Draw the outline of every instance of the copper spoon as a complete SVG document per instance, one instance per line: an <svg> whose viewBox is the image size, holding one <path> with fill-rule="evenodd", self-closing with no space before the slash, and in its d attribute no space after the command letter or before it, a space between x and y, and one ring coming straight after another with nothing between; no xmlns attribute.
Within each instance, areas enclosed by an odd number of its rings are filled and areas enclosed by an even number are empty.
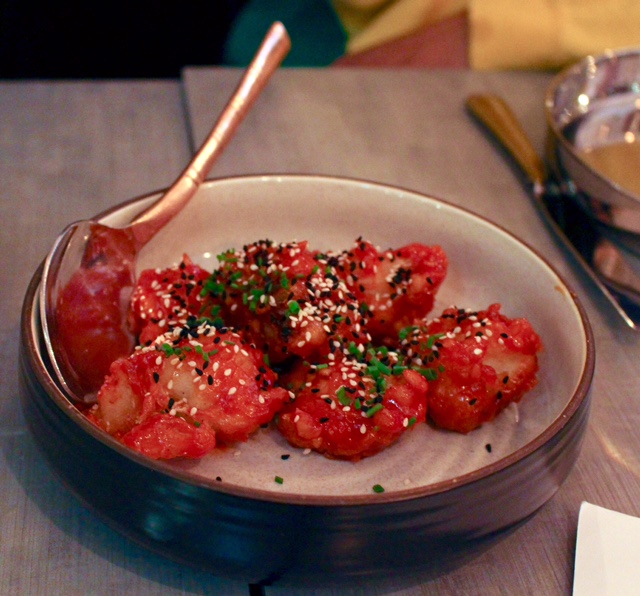
<svg viewBox="0 0 640 596"><path fill-rule="evenodd" d="M127 326L128 303L135 281L135 265L137 256L142 247L189 202L274 72L288 53L291 44L287 32L281 23L273 23L259 49L209 135L188 166L163 196L124 228L111 228L93 221L79 221L68 226L57 239L45 261L39 298L43 335L51 364L60 385L73 403L92 403L112 361L130 353L134 345L134 339Z"/></svg>

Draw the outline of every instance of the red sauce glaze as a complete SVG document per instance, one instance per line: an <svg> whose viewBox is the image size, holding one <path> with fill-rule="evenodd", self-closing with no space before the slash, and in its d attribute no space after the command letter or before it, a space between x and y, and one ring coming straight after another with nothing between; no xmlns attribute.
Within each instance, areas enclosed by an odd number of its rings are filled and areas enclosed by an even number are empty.
<svg viewBox="0 0 640 596"><path fill-rule="evenodd" d="M534 388L537 383L538 361L537 355L542 349L542 342L526 319L509 319L500 312L500 305L494 303L488 309L476 312L454 308L446 309L440 317L425 325L417 327L403 342L403 348L437 371L437 378L429 383L428 401L430 418L439 427L463 433L467 433L494 418L511 403L520 401L524 394Z"/></svg>
<svg viewBox="0 0 640 596"><path fill-rule="evenodd" d="M413 370L406 370L396 375L379 375L384 379L385 389L382 393L376 389L376 380L368 370L367 364L351 358L339 357L325 368L313 368L304 376L301 389L297 394L295 400L285 405L278 417L278 428L292 445L303 448L309 448L333 458L357 460L376 454L396 441L405 431L416 423L425 422L427 407L426 395L428 383L423 376Z"/></svg>
<svg viewBox="0 0 640 596"><path fill-rule="evenodd" d="M358 240L352 249L339 255L340 269L350 289L358 300L369 307L367 328L374 341L380 343L393 342L401 329L422 318L432 310L436 293L444 280L448 269L448 261L445 251L439 246L430 246L414 243L395 250L380 251L370 242Z"/></svg>
<svg viewBox="0 0 640 596"><path fill-rule="evenodd" d="M371 339L365 330L366 322L359 312L359 304L339 277L327 269L327 264L308 249L307 242L276 244L267 240L244 246L241 251L230 251L222 256L222 266L214 272L208 285L210 305L221 307L220 315L227 323L237 329L268 354L271 363L280 364L297 357L315 360L327 357L332 342L365 344Z"/></svg>
<svg viewBox="0 0 640 596"><path fill-rule="evenodd" d="M132 297L129 324L140 345L148 345L159 335L163 334L172 325L186 320L189 315L199 316L205 314L202 295L203 285L210 275L208 271L193 263L186 254L179 265L161 270L148 269L142 272Z"/></svg>
<svg viewBox="0 0 640 596"><path fill-rule="evenodd" d="M492 419L536 385L541 341L527 320L506 318L497 303L478 313L450 307L435 319L426 319L449 266L443 249L416 244L381 252L370 243L359 238L351 249L333 254L310 250L306 242L275 243L265 239L219 255L220 266L210 274L185 256L177 267L142 272L131 302L130 325L138 337L138 348L129 356L114 361L98 395L98 404L87 415L99 426L130 447L153 458L199 457L219 446L245 440L272 421L291 445L314 450L328 457L355 461L374 455L399 440L405 432L430 420L435 426L465 434Z"/></svg>
<svg viewBox="0 0 640 596"><path fill-rule="evenodd" d="M154 458L199 457L219 444L246 440L262 425L270 422L289 395L288 390L275 386L276 374L264 365L262 353L248 344L237 334L225 328L220 329L193 320L191 325L179 327L160 337L150 346L112 364L110 373L98 394L98 404L89 415L95 423L130 447ZM182 422L172 422L169 418L178 418Z"/></svg>

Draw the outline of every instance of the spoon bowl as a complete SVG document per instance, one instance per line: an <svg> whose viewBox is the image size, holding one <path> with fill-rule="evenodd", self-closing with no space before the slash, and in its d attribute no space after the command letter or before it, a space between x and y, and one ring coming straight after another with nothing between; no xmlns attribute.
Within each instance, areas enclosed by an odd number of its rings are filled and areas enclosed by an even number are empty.
<svg viewBox="0 0 640 596"><path fill-rule="evenodd" d="M128 303L135 280L135 266L138 253L151 238L182 210L193 196L257 98L290 49L290 39L282 23L274 23L209 135L188 166L165 194L131 223L122 228L112 228L93 221L79 221L68 226L56 240L45 261L39 299L45 345L59 384L72 402L89 404L93 401L110 365L116 358L129 354L134 347L134 339L127 325Z"/></svg>

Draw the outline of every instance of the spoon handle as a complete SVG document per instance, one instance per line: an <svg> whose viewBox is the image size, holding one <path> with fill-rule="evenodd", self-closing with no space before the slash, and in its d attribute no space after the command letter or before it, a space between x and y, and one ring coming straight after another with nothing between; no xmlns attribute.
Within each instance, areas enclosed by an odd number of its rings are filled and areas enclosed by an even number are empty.
<svg viewBox="0 0 640 596"><path fill-rule="evenodd" d="M136 218L130 227L138 247L142 247L167 223L179 212L194 195L241 122L266 85L271 76L277 69L290 50L291 44L288 34L282 23L276 22L271 27L256 54L210 133L190 163L169 189L158 201Z"/></svg>
<svg viewBox="0 0 640 596"><path fill-rule="evenodd" d="M516 161L533 185L540 187L544 186L547 176L544 163L530 141L528 136L506 102L500 96L490 95L471 95L467 100L467 106L471 113L492 132Z"/></svg>

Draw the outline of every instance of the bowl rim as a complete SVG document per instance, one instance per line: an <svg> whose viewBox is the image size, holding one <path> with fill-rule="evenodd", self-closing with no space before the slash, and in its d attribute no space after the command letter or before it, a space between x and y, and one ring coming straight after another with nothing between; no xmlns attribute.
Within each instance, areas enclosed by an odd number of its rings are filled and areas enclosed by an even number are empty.
<svg viewBox="0 0 640 596"><path fill-rule="evenodd" d="M27 343L24 348L41 388L54 405L91 437L124 457L148 469L187 484L230 496L277 504L319 506L326 507L376 505L396 503L429 497L469 486L519 463L544 447L552 438L560 433L583 404L588 396L595 368L595 346L593 332L585 309L576 293L551 264L535 249L502 226L468 209L422 192L394 185L357 178L317 174L278 174L270 173L218 177L205 179L203 186L232 182L278 180L325 181L352 184L363 184L397 192L403 192L438 203L472 217L496 229L524 247L554 274L563 287L577 312L585 338L585 359L575 391L565 406L552 423L535 437L517 450L493 462L472 471L450 479L422 486L389 492L358 495L308 495L285 492L278 492L214 482L189 471L178 470L162 460L153 460L126 447L90 422L82 412L68 400L49 373L44 354L37 345L42 342L31 333L39 317L37 296L44 260L34 272L26 292L22 307L21 332ZM94 219L101 219L136 203L143 203L163 193L165 188L126 200L97 214Z"/></svg>
<svg viewBox="0 0 640 596"><path fill-rule="evenodd" d="M583 158L580 151L576 150L575 145L569 141L563 133L562 129L554 117L553 112L555 104L555 97L560 86L573 75L585 72L589 66L595 65L614 60L619 60L634 56L640 58L640 48L628 47L615 50L607 50L600 54L586 56L561 70L553 76L546 89L544 97L544 113L547 127L551 132L556 143L575 161L583 168L601 185L609 186L622 197L627 204L640 208L640 197L589 165ZM597 199L603 203L602 199Z"/></svg>

